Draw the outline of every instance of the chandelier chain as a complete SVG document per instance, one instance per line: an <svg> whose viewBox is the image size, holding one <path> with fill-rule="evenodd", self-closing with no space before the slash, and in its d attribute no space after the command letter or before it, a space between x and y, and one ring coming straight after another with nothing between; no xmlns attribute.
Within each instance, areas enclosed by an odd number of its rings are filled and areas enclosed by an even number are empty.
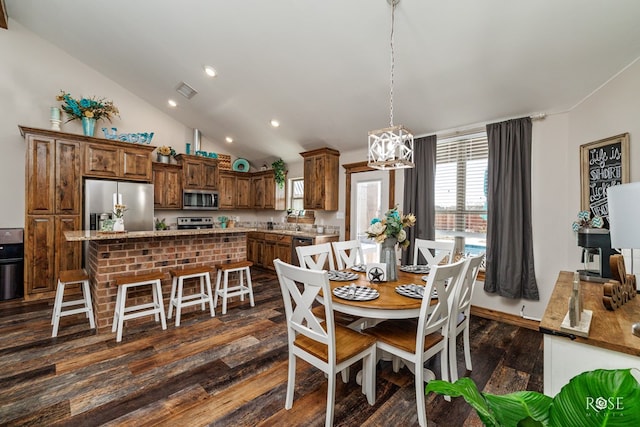
<svg viewBox="0 0 640 427"><path fill-rule="evenodd" d="M395 62L394 59L394 20L396 0L392 0L391 3L392 8L391 19L390 47L390 84L390 116L389 114L390 122L390 127L393 127L393 97L394 75Z"/></svg>

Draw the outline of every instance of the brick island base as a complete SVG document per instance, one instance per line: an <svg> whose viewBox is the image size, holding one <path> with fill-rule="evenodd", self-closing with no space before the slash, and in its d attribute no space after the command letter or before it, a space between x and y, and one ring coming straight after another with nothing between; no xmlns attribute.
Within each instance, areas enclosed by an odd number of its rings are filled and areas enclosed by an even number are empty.
<svg viewBox="0 0 640 427"><path fill-rule="evenodd" d="M209 266L213 268L216 264L246 260L246 233L235 233L225 234L168 235L155 237L127 238L103 240L81 239L88 240L89 248L85 267L91 277L91 291L98 333L111 332L117 289L113 282L117 276L134 274L138 275L160 271L166 274L162 282L163 300L166 313L168 307L171 285L169 270L182 268L188 266ZM127 304L150 302L152 293L145 291L129 292ZM184 308L183 313L202 309L199 305ZM195 286L185 286L185 296L194 291ZM148 322L151 318L144 317L136 320ZM215 290L215 275L210 279Z"/></svg>

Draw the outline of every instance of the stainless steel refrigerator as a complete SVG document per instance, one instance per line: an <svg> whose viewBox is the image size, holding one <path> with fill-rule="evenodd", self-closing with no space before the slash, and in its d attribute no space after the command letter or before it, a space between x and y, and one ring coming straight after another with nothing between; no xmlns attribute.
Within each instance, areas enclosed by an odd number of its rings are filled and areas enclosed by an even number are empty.
<svg viewBox="0 0 640 427"><path fill-rule="evenodd" d="M84 183L84 229L99 229L99 219L101 215L111 217L115 203L123 204L127 207L124 216L124 222L126 231L150 231L154 229L154 195L153 184L102 180L93 180L87 179Z"/></svg>
<svg viewBox="0 0 640 427"><path fill-rule="evenodd" d="M154 191L153 184L87 179L84 183L84 229L100 230L100 218L106 218L111 219L115 203L123 204L127 207L124 216L125 231L150 231L154 229ZM83 266L86 266L86 261L88 250L88 242L84 243Z"/></svg>

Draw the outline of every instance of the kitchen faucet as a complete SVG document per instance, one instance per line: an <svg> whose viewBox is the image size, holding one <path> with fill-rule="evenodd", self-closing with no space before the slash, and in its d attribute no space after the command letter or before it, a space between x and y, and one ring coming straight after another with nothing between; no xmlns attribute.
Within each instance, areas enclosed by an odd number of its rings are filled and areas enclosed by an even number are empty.
<svg viewBox="0 0 640 427"><path fill-rule="evenodd" d="M297 211L296 220L295 230L296 232L300 231L300 226L299 228L298 222L300 214L301 211L299 210Z"/></svg>

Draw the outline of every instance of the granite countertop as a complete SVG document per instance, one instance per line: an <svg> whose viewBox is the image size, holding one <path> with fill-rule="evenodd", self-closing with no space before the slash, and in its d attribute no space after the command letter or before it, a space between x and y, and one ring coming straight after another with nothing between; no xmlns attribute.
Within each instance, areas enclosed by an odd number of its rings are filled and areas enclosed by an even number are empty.
<svg viewBox="0 0 640 427"><path fill-rule="evenodd" d="M233 228L191 229L185 230L168 230L146 231L122 232L101 232L93 230L65 231L64 234L67 241L81 241L104 240L130 239L156 237L181 236L200 235L223 234L232 234L245 233L256 230L252 228L235 227Z"/></svg>
<svg viewBox="0 0 640 427"><path fill-rule="evenodd" d="M156 237L201 235L220 234L232 234L245 233L255 231L274 234L281 234L294 236L309 237L327 236L332 237L340 234L330 234L326 233L320 234L312 231L276 230L271 230L242 227L235 227L233 228L191 229L183 230L169 230L147 231L123 232L102 232L91 230L65 231L64 234L67 241L115 240L120 239L130 239Z"/></svg>

